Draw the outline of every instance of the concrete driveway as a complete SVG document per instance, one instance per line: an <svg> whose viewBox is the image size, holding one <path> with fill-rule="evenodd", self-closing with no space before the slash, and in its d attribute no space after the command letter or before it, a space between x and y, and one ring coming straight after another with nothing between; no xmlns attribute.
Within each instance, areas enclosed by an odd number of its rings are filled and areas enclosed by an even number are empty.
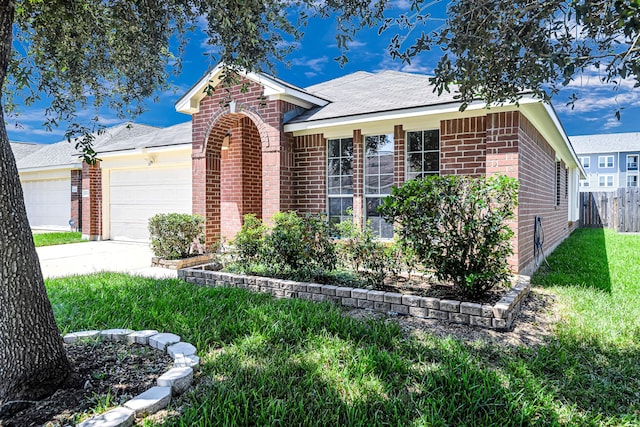
<svg viewBox="0 0 640 427"><path fill-rule="evenodd" d="M40 247L36 248L38 253L43 274L45 278L92 273L103 271L120 272L158 278L177 277L177 271L151 266L152 253L148 244L127 242L110 241L88 242Z"/></svg>

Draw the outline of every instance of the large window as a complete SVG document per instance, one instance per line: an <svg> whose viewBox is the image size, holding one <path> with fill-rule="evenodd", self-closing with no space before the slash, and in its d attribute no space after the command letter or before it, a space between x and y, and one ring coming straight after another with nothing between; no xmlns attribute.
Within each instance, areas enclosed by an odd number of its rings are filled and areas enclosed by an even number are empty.
<svg viewBox="0 0 640 427"><path fill-rule="evenodd" d="M613 168L614 166L614 156L609 155L607 156L599 156L598 160L599 168Z"/></svg>
<svg viewBox="0 0 640 427"><path fill-rule="evenodd" d="M638 175L627 175L627 187L638 187Z"/></svg>
<svg viewBox="0 0 640 427"><path fill-rule="evenodd" d="M427 130L425 131L417 131L407 132L407 180L415 178L424 177L428 175L435 175L439 174L439 130Z"/></svg>
<svg viewBox="0 0 640 427"><path fill-rule="evenodd" d="M375 235L381 238L393 238L393 225L383 220L377 210L382 199L391 193L391 188L393 184L394 170L394 139L392 134L383 135L366 136L364 141L365 147L364 181L365 187L365 210L366 220L369 221Z"/></svg>
<svg viewBox="0 0 640 427"><path fill-rule="evenodd" d="M635 155L627 155L626 160L626 165L627 171L637 171L638 169L638 160L639 156L637 154Z"/></svg>
<svg viewBox="0 0 640 427"><path fill-rule="evenodd" d="M327 175L328 211L329 221L333 223L338 223L349 218L348 211L353 205L353 138L343 138L341 139L331 139L327 141Z"/></svg>
<svg viewBox="0 0 640 427"><path fill-rule="evenodd" d="M600 175L599 178L599 186L602 187L613 187L614 185L614 176L612 175Z"/></svg>

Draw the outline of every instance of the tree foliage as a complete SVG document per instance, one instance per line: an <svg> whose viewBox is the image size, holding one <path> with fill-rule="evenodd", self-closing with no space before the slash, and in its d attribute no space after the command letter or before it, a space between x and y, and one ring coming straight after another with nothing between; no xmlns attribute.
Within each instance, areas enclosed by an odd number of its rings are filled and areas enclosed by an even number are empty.
<svg viewBox="0 0 640 427"><path fill-rule="evenodd" d="M438 47L442 49L443 54L435 68L434 82L440 94L455 84L464 109L470 102L480 99L488 103L516 102L526 90L543 99L549 99L581 73L596 71L603 82L617 87L623 79L633 79L636 87L640 86L640 0L508 0L454 0L449 3L446 24L430 32L423 32L420 36L404 41L395 36L388 48L392 56L408 63L422 52ZM382 30L397 26L413 31L424 26L429 21L428 8L423 1L414 1L412 6L413 14L403 14L399 18L386 20ZM578 99L574 93L568 102L572 104Z"/></svg>

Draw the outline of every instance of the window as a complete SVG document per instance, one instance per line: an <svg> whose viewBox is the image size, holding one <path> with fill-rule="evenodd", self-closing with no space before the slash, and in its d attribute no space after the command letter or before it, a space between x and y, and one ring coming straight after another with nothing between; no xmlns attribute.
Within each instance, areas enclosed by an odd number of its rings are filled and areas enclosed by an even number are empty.
<svg viewBox="0 0 640 427"><path fill-rule="evenodd" d="M590 157L580 157L580 161L583 167L586 168L590 168Z"/></svg>
<svg viewBox="0 0 640 427"><path fill-rule="evenodd" d="M406 176L407 180L426 176L439 174L439 130L428 130L426 131L417 131L407 132L407 172Z"/></svg>
<svg viewBox="0 0 640 427"><path fill-rule="evenodd" d="M394 139L392 134L385 135L366 136L364 141L365 147L364 181L365 187L365 212L366 218L370 223L372 229L375 236L382 238L393 238L393 225L383 220L377 210L382 199L391 193L391 188L393 184L394 170Z"/></svg>
<svg viewBox="0 0 640 427"><path fill-rule="evenodd" d="M613 168L614 166L614 156L599 156L599 167L602 168Z"/></svg>
<svg viewBox="0 0 640 427"><path fill-rule="evenodd" d="M353 205L353 138L343 138L341 139L332 139L327 141L327 181L328 213L329 221L333 223L337 223L350 218L347 212Z"/></svg>
<svg viewBox="0 0 640 427"><path fill-rule="evenodd" d="M589 187L590 184L588 179L581 179L580 182L580 186L583 187Z"/></svg>
<svg viewBox="0 0 640 427"><path fill-rule="evenodd" d="M627 187L638 187L638 175L627 175Z"/></svg>
<svg viewBox="0 0 640 427"><path fill-rule="evenodd" d="M614 185L614 179L613 175L600 175L599 178L599 186L602 187L613 187Z"/></svg>
<svg viewBox="0 0 640 427"><path fill-rule="evenodd" d="M626 167L627 171L637 171L638 169L638 155L627 155L626 160Z"/></svg>

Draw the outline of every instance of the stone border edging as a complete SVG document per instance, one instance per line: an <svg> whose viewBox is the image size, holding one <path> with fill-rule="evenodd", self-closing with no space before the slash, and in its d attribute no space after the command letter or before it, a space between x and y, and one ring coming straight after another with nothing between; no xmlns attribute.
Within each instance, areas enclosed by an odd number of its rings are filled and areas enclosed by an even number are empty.
<svg viewBox="0 0 640 427"><path fill-rule="evenodd" d="M135 331L128 329L109 329L107 330L88 330L69 333L63 336L64 343L73 343L81 339L102 339L107 341L124 342L131 344L147 345L161 351L165 351L174 359L173 367L156 379L157 385L138 395L116 408L88 419L79 424L78 427L127 427L133 425L135 418L149 415L167 407L173 395L180 394L187 390L193 379L193 371L199 367L200 358L196 355L196 348L191 344L182 342L180 336L170 333L160 333L154 330Z"/></svg>
<svg viewBox="0 0 640 427"><path fill-rule="evenodd" d="M366 309L391 314L399 314L422 318L436 319L503 331L510 329L522 303L530 291L530 277L519 275L514 277L515 285L494 305L417 296L398 293L300 282L255 276L247 276L210 270L205 265L178 270L178 278L190 283L202 286L222 286L233 287L271 294L278 298L297 298L319 302L330 301L341 306Z"/></svg>

